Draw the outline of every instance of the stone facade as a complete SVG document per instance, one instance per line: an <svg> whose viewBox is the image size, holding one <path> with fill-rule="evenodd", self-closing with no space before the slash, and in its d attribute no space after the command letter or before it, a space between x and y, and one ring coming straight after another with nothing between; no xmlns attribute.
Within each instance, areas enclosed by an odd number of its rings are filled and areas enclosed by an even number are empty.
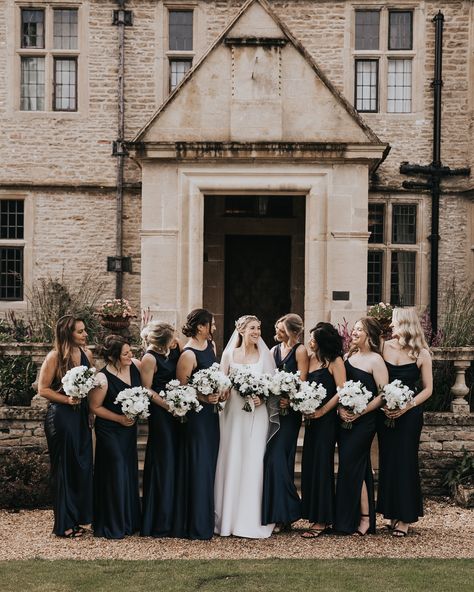
<svg viewBox="0 0 474 592"><path fill-rule="evenodd" d="M25 246L25 278L27 285L46 274L67 276L73 281L91 268L105 275L111 296L114 288L114 274L105 272L106 257L115 253L115 210L116 160L112 155L112 143L117 135L118 28L112 25L112 14L119 4L109 0L40 0L25 3L19 0L0 0L0 12L6 16L0 23L0 199L23 196L29 205L31 234ZM401 200L420 204L419 263L417 269L417 305L426 306L429 293L429 250L430 198L425 194L411 194L401 189L400 161L428 164L431 160L433 98L430 83L433 76L434 42L433 16L440 10L445 14L442 161L452 167L474 167L473 116L474 49L473 45L474 3L468 0L421 1L393 3L367 0L362 7L407 8L414 10L415 27L413 112L408 114L362 113L362 119L384 143L390 144L392 150L369 183L369 200ZM241 0L198 0L194 1L128 0L125 7L133 12L133 25L125 30L125 134L128 141L148 122L167 96L166 11L169 6L195 9L194 63L199 60L246 3ZM25 6L40 8L69 7L79 7L79 108L76 113L19 111L19 69L20 7ZM354 78L354 8L361 6L353 1L317 0L268 0L268 5L321 69L335 89L352 102ZM462 283L474 280L474 209L472 177L446 180L441 200L440 289L455 274ZM124 293L139 308L149 287L143 285L141 270L143 247L140 235L147 223L142 221L140 190L143 172L136 162L127 158L125 180L124 254L133 257L133 274L125 274ZM0 302L0 310L25 309L25 302ZM147 265L156 265L148 256ZM213 66L218 73L219 62Z"/></svg>

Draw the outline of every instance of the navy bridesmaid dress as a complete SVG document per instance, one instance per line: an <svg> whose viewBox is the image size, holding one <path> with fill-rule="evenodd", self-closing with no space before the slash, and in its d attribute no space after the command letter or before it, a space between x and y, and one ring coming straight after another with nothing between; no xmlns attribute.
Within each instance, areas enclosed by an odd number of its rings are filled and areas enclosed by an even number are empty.
<svg viewBox="0 0 474 592"><path fill-rule="evenodd" d="M420 437L423 424L423 411L422 406L415 406L395 420L395 427L391 428L385 425L386 416L382 411L378 411L377 422L377 429L379 441L379 484L377 500L377 511L383 514L386 519L397 520L407 523L413 523L423 516L423 504L419 472L418 455ZM386 361L390 382L399 379L417 395L421 374L416 362L396 366Z"/></svg>
<svg viewBox="0 0 474 592"><path fill-rule="evenodd" d="M51 480L53 496L54 524L53 533L60 536L64 535L65 531L72 529L82 524L88 524L92 522L92 506L93 496L92 491L93 463L92 440L88 417L89 413L87 398L83 398L79 405L75 406L50 401L46 415L44 427L50 456L51 468ZM80 365L90 367L89 361L85 353L81 350ZM61 383L57 381L50 386L54 390L60 391Z"/></svg>
<svg viewBox="0 0 474 592"><path fill-rule="evenodd" d="M113 539L120 539L127 535L131 535L139 530L141 520L138 475L137 440L137 424L127 427L104 418L96 417L95 425L96 441L94 481L94 516L93 527L95 536ZM130 370L131 386L124 382L105 368L101 370L107 378L108 388L103 404L105 408L117 414L122 414L121 405L114 403L117 396L124 389L141 386L139 370L132 361Z"/></svg>
<svg viewBox="0 0 474 592"><path fill-rule="evenodd" d="M302 418L301 414L288 407L288 415L279 415L280 428L268 443L264 459L264 478L262 504L262 525L275 523L282 524L289 524L301 518L301 502L294 481L295 458L299 431L301 426ZM273 349L274 360L278 369L293 373L297 372L296 350L302 344L296 343L284 359L281 358L281 350L279 345Z"/></svg>
<svg viewBox="0 0 474 592"><path fill-rule="evenodd" d="M375 534L375 509L374 486L370 454L371 445L376 431L376 419L377 411L372 411L355 420L352 424L352 429L344 429L340 423L338 431L338 450L339 458L336 494L336 511L334 529L337 533L352 534L358 530L361 514L360 507L361 491L364 481L367 488L369 504L369 518L370 524L368 533ZM359 381L376 397L378 393L378 389L372 374L351 365L349 360L345 360L345 364L347 375L347 380Z"/></svg>
<svg viewBox="0 0 474 592"><path fill-rule="evenodd" d="M319 419L312 419L305 429L304 443L302 457L302 517L313 523L317 523L329 525L333 524L335 511L335 494L334 459L337 431L337 412L335 407ZM320 368L308 374L307 381L322 384L326 389L327 394L322 404L324 405L334 397L337 391L334 379L328 368Z"/></svg>
<svg viewBox="0 0 474 592"><path fill-rule="evenodd" d="M178 474L176 486L176 506L173 536L180 538L207 540L212 538L214 531L214 485L219 445L219 422L218 413L214 413L214 405L201 402L203 408L198 414L192 411L187 414L187 422L181 424L182 436L178 466ZM199 370L208 368L217 361L212 342L209 342L205 350L199 350L188 347L183 349L193 351L196 357L197 365L192 374Z"/></svg>
<svg viewBox="0 0 474 592"><path fill-rule="evenodd" d="M175 508L176 492L175 483L180 440L180 424L175 417L161 406L151 403L148 421L149 429L143 476L143 502L141 536L163 537L172 536ZM153 355L156 361L156 371L153 377L152 388L158 394L165 389L167 383L176 378L176 368L180 353L179 347L172 349L167 357L152 350L147 350L149 354Z"/></svg>

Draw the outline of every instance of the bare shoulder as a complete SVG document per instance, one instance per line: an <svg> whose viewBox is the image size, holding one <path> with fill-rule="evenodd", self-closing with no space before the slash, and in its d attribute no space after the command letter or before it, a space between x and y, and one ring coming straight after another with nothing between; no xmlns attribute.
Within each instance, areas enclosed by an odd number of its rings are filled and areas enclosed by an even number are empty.
<svg viewBox="0 0 474 592"><path fill-rule="evenodd" d="M423 364L432 364L432 357L429 351L425 348L424 348L419 352L418 359L418 364L419 366Z"/></svg>
<svg viewBox="0 0 474 592"><path fill-rule="evenodd" d="M344 366L344 361L342 357L340 356L339 356L333 360L329 365L332 368L343 368Z"/></svg>
<svg viewBox="0 0 474 592"><path fill-rule="evenodd" d="M45 362L48 365L56 366L58 364L59 358L58 353L56 350L52 350L46 355Z"/></svg>
<svg viewBox="0 0 474 592"><path fill-rule="evenodd" d="M132 363L136 366L138 370L140 370L141 364L140 360L139 360L136 358L132 358Z"/></svg>
<svg viewBox="0 0 474 592"><path fill-rule="evenodd" d="M156 365L156 360L154 356L150 353L146 352L143 356L141 360L141 365L144 366L149 366Z"/></svg>
<svg viewBox="0 0 474 592"><path fill-rule="evenodd" d="M308 352L306 346L302 343L300 343L297 348L296 351L296 356L299 357L304 357L308 358Z"/></svg>
<svg viewBox="0 0 474 592"><path fill-rule="evenodd" d="M98 386L98 388L103 390L107 390L108 386L108 381L106 375L102 372L98 372L96 375L96 379Z"/></svg>
<svg viewBox="0 0 474 592"><path fill-rule="evenodd" d="M385 368L385 362L383 358L379 353L373 352L372 351L370 358L374 368Z"/></svg>

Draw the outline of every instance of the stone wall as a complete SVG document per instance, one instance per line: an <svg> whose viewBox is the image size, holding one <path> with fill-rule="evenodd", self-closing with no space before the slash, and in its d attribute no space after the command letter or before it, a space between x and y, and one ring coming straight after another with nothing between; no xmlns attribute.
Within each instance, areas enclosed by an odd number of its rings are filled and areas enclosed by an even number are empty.
<svg viewBox="0 0 474 592"><path fill-rule="evenodd" d="M424 413L424 426L421 436L419 461L424 492L435 495L446 494L448 489L442 484L446 473L453 465L457 458L461 457L463 448L474 455L474 414L464 415L457 415L450 413Z"/></svg>
<svg viewBox="0 0 474 592"><path fill-rule="evenodd" d="M424 494L429 495L445 495L449 492L443 483L445 474L462 454L462 447L474 454L474 413L463 416L447 413L425 413L423 430L420 445L420 467ZM43 426L45 409L34 409L27 407L0 407L0 464L3 455L12 450L24 447L46 452L47 446ZM142 424L140 434L146 434L146 424ZM144 453L144 442L140 442L141 452Z"/></svg>

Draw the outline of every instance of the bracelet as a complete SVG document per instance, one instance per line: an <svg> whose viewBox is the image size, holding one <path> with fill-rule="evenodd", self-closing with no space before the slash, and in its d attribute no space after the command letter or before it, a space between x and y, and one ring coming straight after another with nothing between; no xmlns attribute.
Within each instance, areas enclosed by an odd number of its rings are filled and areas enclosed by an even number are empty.
<svg viewBox="0 0 474 592"><path fill-rule="evenodd" d="M414 398L412 401L412 407L416 407L417 405L416 401Z"/></svg>

